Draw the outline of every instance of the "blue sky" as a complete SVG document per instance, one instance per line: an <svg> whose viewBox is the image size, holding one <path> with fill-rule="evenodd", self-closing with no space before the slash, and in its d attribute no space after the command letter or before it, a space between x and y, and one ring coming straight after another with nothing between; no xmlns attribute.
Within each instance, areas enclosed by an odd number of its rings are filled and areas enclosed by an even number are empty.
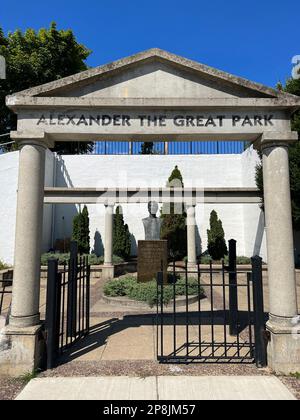
<svg viewBox="0 0 300 420"><path fill-rule="evenodd" d="M72 28L78 39L93 51L88 61L89 66L97 66L152 47L158 47L246 78L272 86L280 80L284 81L291 73L293 55L300 55L299 17L300 13L300 0L251 0L245 2L241 0L188 0L184 1L170 0L91 0L85 1L71 0L55 0L47 1L27 0L22 2L14 0L6 1L0 0L0 24L5 32L32 27L36 29L47 26L53 20L57 22L59 28Z"/></svg>

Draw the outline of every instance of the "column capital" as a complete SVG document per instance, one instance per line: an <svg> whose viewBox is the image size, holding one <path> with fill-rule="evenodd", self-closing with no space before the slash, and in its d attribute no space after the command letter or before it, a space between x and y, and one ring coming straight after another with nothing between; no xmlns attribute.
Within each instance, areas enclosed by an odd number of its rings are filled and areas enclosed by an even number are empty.
<svg viewBox="0 0 300 420"><path fill-rule="evenodd" d="M298 141L298 133L296 132L291 132L285 131L287 132L265 132L261 137L258 143L259 147L263 150L267 148L284 147L289 147L289 145Z"/></svg>
<svg viewBox="0 0 300 420"><path fill-rule="evenodd" d="M44 131L37 132L21 131L12 131L10 134L11 139L17 142L20 146L29 145L33 145L42 147L47 148L53 148L55 144L55 142L51 139L49 137Z"/></svg>

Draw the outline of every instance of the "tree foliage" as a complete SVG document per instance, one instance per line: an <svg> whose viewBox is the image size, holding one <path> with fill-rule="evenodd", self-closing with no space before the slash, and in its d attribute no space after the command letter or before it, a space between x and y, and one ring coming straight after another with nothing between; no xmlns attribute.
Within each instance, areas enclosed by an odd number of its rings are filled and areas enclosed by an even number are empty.
<svg viewBox="0 0 300 420"><path fill-rule="evenodd" d="M84 206L83 210L76 215L73 220L73 230L72 239L78 243L78 249L80 254L89 254L90 250L90 238L89 219L89 215L88 211L87 206Z"/></svg>
<svg viewBox="0 0 300 420"><path fill-rule="evenodd" d="M292 208L293 224L295 230L300 231L300 142L298 142L289 147L290 173L291 190ZM288 93L300 96L300 79L288 79L285 86L279 85L278 88L283 90ZM261 162L256 169L256 184L259 189L262 201L262 208L264 208L263 201L263 167ZM298 111L292 115L292 130L300 133L300 112Z"/></svg>
<svg viewBox="0 0 300 420"><path fill-rule="evenodd" d="M141 150L141 154L144 155L153 155L154 153L154 143L152 142L144 142L142 145Z"/></svg>
<svg viewBox="0 0 300 420"><path fill-rule="evenodd" d="M91 52L83 45L78 43L72 30L58 30L55 23L52 23L49 29L42 28L37 32L32 29L27 29L24 33L18 30L5 36L2 29L0 27L0 55L5 57L7 65L7 80L0 80L0 134L5 134L11 130L16 130L16 116L5 106L5 97L10 94L59 79L82 71L87 69L85 61ZM67 153L76 151L79 153L84 153L90 150L93 144L89 143L82 143L79 148L78 143L57 143L55 150L60 153Z"/></svg>
<svg viewBox="0 0 300 420"><path fill-rule="evenodd" d="M131 251L131 238L128 226L124 221L124 216L123 218L122 210L119 205L116 210L116 214L114 215L113 234L113 254L126 260L130 257Z"/></svg>
<svg viewBox="0 0 300 420"><path fill-rule="evenodd" d="M170 252L177 258L184 258L187 254L187 234L186 217L187 217L184 206L183 204L177 204L175 205L171 203L170 205L164 205L162 211L161 216L162 220L161 235L161 239L168 240L168 244ZM168 180L167 187L171 188L180 187L184 188L183 178L181 173L177 166L176 166Z"/></svg>
<svg viewBox="0 0 300 420"><path fill-rule="evenodd" d="M223 227L222 222L218 217L217 212L213 210L210 216L210 230L207 231L208 239L208 250L209 254L212 258L212 259L217 261L223 259L228 253L228 251L225 240L225 236Z"/></svg>

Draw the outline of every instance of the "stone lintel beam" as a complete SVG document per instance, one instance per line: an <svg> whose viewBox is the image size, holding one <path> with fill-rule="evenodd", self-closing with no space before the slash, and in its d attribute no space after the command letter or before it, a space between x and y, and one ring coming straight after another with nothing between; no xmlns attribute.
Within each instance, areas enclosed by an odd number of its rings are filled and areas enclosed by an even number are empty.
<svg viewBox="0 0 300 420"><path fill-rule="evenodd" d="M299 140L297 132L291 132L285 131L287 132L265 132L257 142L256 141L255 147L260 149L269 148L267 147L290 146L288 145L294 143Z"/></svg>

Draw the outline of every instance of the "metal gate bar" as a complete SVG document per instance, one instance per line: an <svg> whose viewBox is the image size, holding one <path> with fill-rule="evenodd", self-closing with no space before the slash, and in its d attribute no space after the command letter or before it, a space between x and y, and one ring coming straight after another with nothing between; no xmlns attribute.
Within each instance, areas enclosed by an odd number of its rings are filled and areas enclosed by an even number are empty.
<svg viewBox="0 0 300 420"><path fill-rule="evenodd" d="M211 262L209 268L201 269L200 263L195 270L189 270L187 264L183 267L174 262L169 269L170 281L168 285L164 284L164 273L158 273L157 282L157 358L162 363L182 363L201 362L230 363L256 363L259 368L267 366L265 325L266 319L263 302L262 261L260 257L253 257L251 271L237 271L231 263L227 268L223 262L221 268L215 268ZM168 306L164 305L164 294L172 292L172 303ZM184 299L183 310L178 307L177 298ZM192 291L194 296L189 295Z"/></svg>
<svg viewBox="0 0 300 420"><path fill-rule="evenodd" d="M2 315L4 304L4 299L6 295L12 295L12 280L10 279L6 279L4 280L0 280L0 316ZM4 315L8 315L7 313ZM9 308L8 311L9 313ZM9 304L8 306L10 306Z"/></svg>
<svg viewBox="0 0 300 420"><path fill-rule="evenodd" d="M88 257L78 257L77 250L77 243L71 244L71 255L69 261L59 268L58 259L49 259L48 264L47 301L46 316L47 352L47 368L50 369L55 366L58 358L80 340L89 334L90 326L90 266L88 261Z"/></svg>

